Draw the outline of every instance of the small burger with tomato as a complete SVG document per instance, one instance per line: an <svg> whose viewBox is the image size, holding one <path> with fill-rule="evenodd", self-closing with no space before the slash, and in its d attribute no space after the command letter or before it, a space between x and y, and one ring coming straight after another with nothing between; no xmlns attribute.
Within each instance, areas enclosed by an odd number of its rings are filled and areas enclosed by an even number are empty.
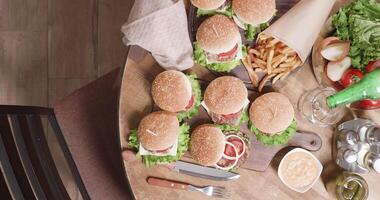
<svg viewBox="0 0 380 200"><path fill-rule="evenodd" d="M232 17L232 12L230 0L191 0L192 5L196 7L197 7L197 17L210 15L221 14L231 17Z"/></svg>
<svg viewBox="0 0 380 200"><path fill-rule="evenodd" d="M241 37L238 28L234 22L229 18L223 15L218 14L208 18L204 21L202 23L199 27L196 34L196 42L194 42L194 51L193 56L196 63L206 67L211 70L219 72L228 72L241 64L241 60L246 54L246 49L244 45L242 45Z"/></svg>
<svg viewBox="0 0 380 200"><path fill-rule="evenodd" d="M256 35L265 29L269 26L269 22L272 20L275 15L276 11L276 1L274 0L232 0L233 19L238 26L246 32L246 36L247 40L251 41L255 39Z"/></svg>
<svg viewBox="0 0 380 200"><path fill-rule="evenodd" d="M168 164L181 158L183 154L187 151L189 143L189 126L185 123L180 125L175 113L164 111L158 111L149 114L142 119L139 124L137 130L132 130L129 135L128 140L129 146L136 150L139 156L142 156L143 162L147 167L159 164Z"/></svg>
<svg viewBox="0 0 380 200"><path fill-rule="evenodd" d="M240 129L231 126L223 125L205 124L199 126L195 128L191 135L190 146L190 153L192 158L198 163L205 166L212 166L224 170L231 170L236 169L242 165L245 161L247 159L250 148L250 142L248 137L238 130Z"/></svg>
<svg viewBox="0 0 380 200"><path fill-rule="evenodd" d="M163 110L177 113L179 121L193 117L198 111L201 101L201 90L199 82L196 79L196 75L186 75L179 71L173 70L169 70L161 73L156 76L152 84L151 93L154 101L157 106Z"/></svg>
<svg viewBox="0 0 380 200"><path fill-rule="evenodd" d="M223 76L213 80L207 87L204 94L204 101L201 103L202 105L208 113L212 120L214 122L218 124L226 124L234 126L247 122L248 120L247 108L249 103L248 97L248 93L247 89L244 84L241 80L235 77L231 76Z"/></svg>
<svg viewBox="0 0 380 200"><path fill-rule="evenodd" d="M249 112L250 124L249 122L250 131L256 135L257 140L268 146L285 144L290 140L295 133L297 129L297 124L294 118L294 110L292 105L288 98L284 95L280 93L274 92L270 92L272 93L267 93L257 98L251 105Z"/></svg>

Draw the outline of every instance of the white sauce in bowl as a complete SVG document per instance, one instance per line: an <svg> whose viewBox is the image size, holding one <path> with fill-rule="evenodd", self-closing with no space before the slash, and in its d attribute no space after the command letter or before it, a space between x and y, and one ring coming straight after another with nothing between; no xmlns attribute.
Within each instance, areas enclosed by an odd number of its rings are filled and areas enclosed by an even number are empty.
<svg viewBox="0 0 380 200"><path fill-rule="evenodd" d="M284 182L291 187L296 188L300 188L308 186L314 182L318 178L319 174L318 164L314 158L310 155L304 152L293 152L286 157L282 162L283 162L279 169L281 173Z"/></svg>

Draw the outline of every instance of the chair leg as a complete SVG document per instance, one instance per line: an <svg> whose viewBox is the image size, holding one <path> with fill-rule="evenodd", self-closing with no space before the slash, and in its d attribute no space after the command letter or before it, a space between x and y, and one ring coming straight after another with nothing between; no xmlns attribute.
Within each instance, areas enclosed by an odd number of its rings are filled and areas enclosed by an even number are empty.
<svg viewBox="0 0 380 200"><path fill-rule="evenodd" d="M48 118L50 124L56 136L61 148L62 148L63 154L67 162L72 173L77 186L78 186L80 192L83 199L86 200L90 200L90 198L78 171L78 170L73 159L66 143L64 137L57 121L54 115L50 115Z"/></svg>

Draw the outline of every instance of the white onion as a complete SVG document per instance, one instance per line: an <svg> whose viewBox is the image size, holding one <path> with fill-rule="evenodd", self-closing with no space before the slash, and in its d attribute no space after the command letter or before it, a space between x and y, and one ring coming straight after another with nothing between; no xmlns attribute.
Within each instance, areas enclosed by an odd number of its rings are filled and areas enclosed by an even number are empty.
<svg viewBox="0 0 380 200"><path fill-rule="evenodd" d="M234 163L232 165L225 167L219 166L216 162L215 166L216 168L224 170L229 170L236 166L237 163L239 159L236 156L235 158L228 156L224 154L224 150L223 153L223 157L229 160L234 160ZM225 143L232 146L235 152L235 155L239 154L238 153L236 147L231 143L227 141ZM233 159L229 159L228 157L232 158Z"/></svg>
<svg viewBox="0 0 380 200"><path fill-rule="evenodd" d="M241 154L237 156L238 160L242 155L244 155L246 149L246 145L244 140L240 137L236 135L228 135L227 137L226 135L226 140L227 140L232 137L238 138L242 143L243 145L243 150ZM237 153L238 155L238 152Z"/></svg>

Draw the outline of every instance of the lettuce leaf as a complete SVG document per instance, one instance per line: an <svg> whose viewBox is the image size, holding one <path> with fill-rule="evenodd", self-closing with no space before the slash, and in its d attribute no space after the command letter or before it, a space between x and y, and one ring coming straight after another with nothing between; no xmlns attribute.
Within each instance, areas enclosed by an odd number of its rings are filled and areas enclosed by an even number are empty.
<svg viewBox="0 0 380 200"><path fill-rule="evenodd" d="M229 72L237 66L242 64L240 60L234 60L230 62L216 63L207 64L206 59L206 55L203 49L199 47L199 46L195 41L194 44L194 51L193 55L195 63L199 64L203 66L206 66L208 69L219 72ZM247 51L245 46L243 45L242 44L243 57L245 57L247 55Z"/></svg>
<svg viewBox="0 0 380 200"><path fill-rule="evenodd" d="M250 131L256 135L257 140L263 143L264 145L269 146L285 144L288 142L295 133L297 129L297 123L293 118L293 120L289 127L285 130L272 136L270 136L264 133L259 130L250 122L249 125Z"/></svg>
<svg viewBox="0 0 380 200"><path fill-rule="evenodd" d="M241 116L239 124L247 123L249 120L248 108L244 109L242 116Z"/></svg>
<svg viewBox="0 0 380 200"><path fill-rule="evenodd" d="M165 156L143 155L142 158L143 162L147 168L158 164L167 164L171 163L180 159L188 149L189 145L190 135L189 137L189 132L190 126L185 123L183 123L180 127L180 131L178 137L178 143L177 152L176 156ZM137 130L131 130L128 140L128 145L132 148L138 152L140 143L139 145ZM140 157L141 156L137 152L136 156Z"/></svg>
<svg viewBox="0 0 380 200"><path fill-rule="evenodd" d="M222 9L212 10L207 10L197 9L197 17L205 16L209 16L217 14L221 14L231 18L233 16L233 12L232 7L231 5L228 5Z"/></svg>
<svg viewBox="0 0 380 200"><path fill-rule="evenodd" d="M239 128L238 127L225 124L220 124L222 125L217 125L222 131L223 132L235 132L239 131Z"/></svg>
<svg viewBox="0 0 380 200"><path fill-rule="evenodd" d="M248 24L244 24L246 29L246 39L249 41L253 41L260 32L261 32L269 26L269 22L265 22L267 23L263 23L258 26L255 27L255 26Z"/></svg>
<svg viewBox="0 0 380 200"><path fill-rule="evenodd" d="M187 76L191 83L192 88L194 95L194 103L193 107L189 110L185 112L181 112L177 114L177 119L178 117L179 122L181 122L186 119L188 119L192 117L198 113L198 110L202 100L201 92L201 88L199 83L197 79L196 81L197 76L194 74L190 75L187 75Z"/></svg>
<svg viewBox="0 0 380 200"><path fill-rule="evenodd" d="M350 41L351 45L349 55L352 60L352 66L363 71L368 62L371 61L380 59L380 3L376 2L376 0L358 0L340 9L338 13L334 15L332 24L336 30L336 35L341 39Z"/></svg>

